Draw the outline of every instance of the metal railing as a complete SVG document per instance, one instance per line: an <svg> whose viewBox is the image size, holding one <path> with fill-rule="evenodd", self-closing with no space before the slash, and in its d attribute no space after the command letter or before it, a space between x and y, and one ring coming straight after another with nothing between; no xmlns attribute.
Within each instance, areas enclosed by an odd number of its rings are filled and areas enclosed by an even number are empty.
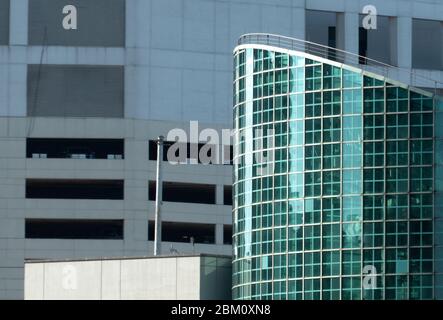
<svg viewBox="0 0 443 320"><path fill-rule="evenodd" d="M443 82L421 75L408 68L403 68L395 66L360 55L335 48L304 40L278 35L262 33L249 33L241 36L238 41L238 45L247 44L256 44L273 46L290 50L299 51L326 59L353 66L363 70L384 76L386 78L398 81L419 88L424 88L433 89L436 95L438 89L443 88Z"/></svg>

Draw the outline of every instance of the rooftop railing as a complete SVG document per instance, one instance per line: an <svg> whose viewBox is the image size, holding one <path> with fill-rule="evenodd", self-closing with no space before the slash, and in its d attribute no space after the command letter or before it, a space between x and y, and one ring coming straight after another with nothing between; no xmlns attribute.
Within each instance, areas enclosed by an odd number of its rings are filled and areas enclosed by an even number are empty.
<svg viewBox="0 0 443 320"><path fill-rule="evenodd" d="M386 78L398 81L419 88L432 89L436 95L437 90L443 88L443 82L419 74L408 68L403 68L395 66L363 56L336 48L331 47L312 42L294 38L278 35L262 33L249 33L241 36L238 41L238 45L247 44L257 44L273 46L290 50L299 51L326 59L357 67L366 71L381 75Z"/></svg>

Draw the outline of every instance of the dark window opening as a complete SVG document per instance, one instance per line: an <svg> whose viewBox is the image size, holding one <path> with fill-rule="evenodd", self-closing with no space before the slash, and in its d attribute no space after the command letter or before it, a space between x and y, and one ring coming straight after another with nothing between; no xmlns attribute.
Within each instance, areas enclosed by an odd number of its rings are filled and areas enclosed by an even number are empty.
<svg viewBox="0 0 443 320"><path fill-rule="evenodd" d="M336 27L334 26L329 26L328 29L328 47L330 47L328 50L328 59L333 60L337 60L337 57L336 50L331 48L336 48L337 44L336 43Z"/></svg>
<svg viewBox="0 0 443 320"><path fill-rule="evenodd" d="M368 43L368 30L362 27L360 27L359 30L359 55L360 55L359 59L359 63L364 65L367 64L367 60L364 58L362 57L367 57Z"/></svg>
<svg viewBox="0 0 443 320"><path fill-rule="evenodd" d="M224 205L232 205L232 186L224 186Z"/></svg>
<svg viewBox="0 0 443 320"><path fill-rule="evenodd" d="M397 29L397 22L396 18L387 16L377 16L377 29L366 29L363 24L363 22L366 16L360 13L359 18L359 55L388 64L396 64L396 55L397 47L396 38L393 31ZM360 64L368 64L369 62L364 59L360 59ZM393 40L390 39L394 36Z"/></svg>
<svg viewBox="0 0 443 320"><path fill-rule="evenodd" d="M27 68L27 116L34 117L75 117L124 118L124 66L67 65L29 64Z"/></svg>
<svg viewBox="0 0 443 320"><path fill-rule="evenodd" d="M27 158L62 158L85 159L124 159L124 139L77 139L27 138Z"/></svg>
<svg viewBox="0 0 443 320"><path fill-rule="evenodd" d="M233 146L231 145L224 145L223 148L224 151L223 156L223 164L228 165L233 165Z"/></svg>
<svg viewBox="0 0 443 320"><path fill-rule="evenodd" d="M93 199L116 200L124 200L124 180L76 180L54 179L26 179L26 198L31 199Z"/></svg>
<svg viewBox="0 0 443 320"><path fill-rule="evenodd" d="M215 204L216 185L202 184L187 183L175 182L163 182L163 196L162 200L166 202L175 202L194 203L211 204ZM156 199L155 194L156 182L154 181L149 181L149 201L155 201Z"/></svg>
<svg viewBox="0 0 443 320"><path fill-rule="evenodd" d="M233 146L223 146L221 156L224 158L218 159L214 159L214 162L222 161L224 165L232 165L233 153ZM153 161L157 161L157 142L154 140L149 140L149 160ZM179 161L188 161L192 158L195 162L195 157L191 157L191 145L193 146L196 144L186 143L178 143L182 149L186 148L186 158ZM168 152L170 147L175 144L175 142L169 141L164 141L163 146L163 161L168 161ZM206 144L202 143L198 143L198 155L201 150ZM180 155L178 148L177 148L174 154L177 160ZM213 156L210 149L206 155L210 158ZM198 158L198 163L201 164L202 162L200 158ZM219 153L221 152L219 149Z"/></svg>
<svg viewBox="0 0 443 320"><path fill-rule="evenodd" d="M416 19L412 19L412 67L414 68L432 70L434 69L439 70L443 70L443 21Z"/></svg>
<svg viewBox="0 0 443 320"><path fill-rule="evenodd" d="M335 30L337 23L337 12L332 12L317 10L306 10L305 21L305 32L306 40L312 42L320 44L326 46L330 46L330 40L329 36L332 28Z"/></svg>
<svg viewBox="0 0 443 320"><path fill-rule="evenodd" d="M338 16L336 12L331 12L316 10L306 10L305 21L305 39L313 44L308 43L305 48L306 52L332 60L337 60L341 57L338 56L337 50L333 49L338 47L338 37L337 22ZM322 46L327 46L332 48L325 48Z"/></svg>
<svg viewBox="0 0 443 320"><path fill-rule="evenodd" d="M182 223L184 222L162 222L162 241L170 242L193 243L211 244L215 244L215 224ZM149 221L148 240L153 242L154 238L154 221Z"/></svg>
<svg viewBox="0 0 443 320"><path fill-rule="evenodd" d="M122 240L124 236L123 220L82 220L60 219L26 219L25 224L25 235L27 239L100 239L104 240L109 239Z"/></svg>
<svg viewBox="0 0 443 320"><path fill-rule="evenodd" d="M223 243L226 245L231 245L232 243L232 225L224 225L223 228Z"/></svg>

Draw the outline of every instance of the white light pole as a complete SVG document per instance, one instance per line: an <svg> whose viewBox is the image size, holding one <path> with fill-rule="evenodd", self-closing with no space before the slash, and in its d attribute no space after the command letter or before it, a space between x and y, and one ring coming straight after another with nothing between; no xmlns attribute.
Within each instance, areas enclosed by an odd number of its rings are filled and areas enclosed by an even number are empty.
<svg viewBox="0 0 443 320"><path fill-rule="evenodd" d="M162 188L161 164L163 160L163 142L164 136L159 136L157 140L157 162L156 185L156 196L155 211L154 248L154 256L161 255L162 222L161 217Z"/></svg>

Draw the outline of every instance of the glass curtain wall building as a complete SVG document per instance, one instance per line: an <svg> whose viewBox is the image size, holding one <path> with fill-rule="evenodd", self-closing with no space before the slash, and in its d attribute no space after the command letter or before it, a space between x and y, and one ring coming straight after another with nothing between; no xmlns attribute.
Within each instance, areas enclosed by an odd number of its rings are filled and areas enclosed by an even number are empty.
<svg viewBox="0 0 443 320"><path fill-rule="evenodd" d="M443 205L442 187L443 171L443 103L435 95L351 66L305 53L272 46L251 43L238 46L234 51L234 127L236 131L234 169L234 238L233 299L428 299L443 298L441 257Z"/></svg>

